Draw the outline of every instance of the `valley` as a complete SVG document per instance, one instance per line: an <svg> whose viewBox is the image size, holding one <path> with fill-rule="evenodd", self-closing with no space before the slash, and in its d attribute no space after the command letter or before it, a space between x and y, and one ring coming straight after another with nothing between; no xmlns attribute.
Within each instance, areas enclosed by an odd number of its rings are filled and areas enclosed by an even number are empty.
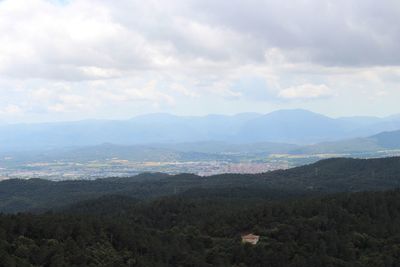
<svg viewBox="0 0 400 267"><path fill-rule="evenodd" d="M98 146L40 151L16 152L0 153L0 180L16 178L42 178L52 180L66 180L85 179L89 180L108 177L124 177L147 172L161 172L170 174L189 173L205 176L227 173L260 173L282 169L286 169L312 163L322 159L342 157L367 158L379 158L395 156L400 156L400 149L391 148L389 149L379 148L375 150L361 149L350 151L351 145L341 146L345 149L336 148L332 150L325 144L306 146L297 146L292 150L287 149L285 144L275 145L274 149L270 150L271 144L248 144L244 145L220 143L220 146L230 146L228 150L218 146L213 142L203 142L200 150L197 143L176 144L177 148L172 149L172 145L158 145L124 146L107 144ZM203 151L207 145L214 146L213 151Z"/></svg>

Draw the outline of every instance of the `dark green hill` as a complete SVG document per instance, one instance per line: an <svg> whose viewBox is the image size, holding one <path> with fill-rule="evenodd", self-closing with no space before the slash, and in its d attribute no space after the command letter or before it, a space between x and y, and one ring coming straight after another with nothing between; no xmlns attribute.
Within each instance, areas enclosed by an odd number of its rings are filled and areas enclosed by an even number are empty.
<svg viewBox="0 0 400 267"><path fill-rule="evenodd" d="M146 202L138 202L125 197L110 196L75 204L64 211L37 215L30 214L0 215L0 266L159 266L206 267L217 266L264 267L318 267L322 266L343 267L395 267L400 265L400 191L355 193L274 203L267 201L261 201L256 205L249 203L239 206L230 201L216 201L208 198L200 200L182 197L166 197ZM244 233L253 233L261 237L256 245L243 244L240 237Z"/></svg>
<svg viewBox="0 0 400 267"><path fill-rule="evenodd" d="M13 179L0 182L0 211L7 212L14 212L31 210L35 211L65 206L79 201L107 195L122 195L140 199L149 199L169 195L181 194L190 189L197 189L217 194L218 190L234 188L239 189L244 196L268 199L285 198L285 196L334 193L373 190L386 190L400 187L400 156L391 158L371 159L360 159L340 158L323 160L313 164L291 169L252 175L248 174L227 174L204 177L191 174L168 175L164 174L145 174L133 177L101 179L90 181L77 180L56 182L38 179L24 180Z"/></svg>

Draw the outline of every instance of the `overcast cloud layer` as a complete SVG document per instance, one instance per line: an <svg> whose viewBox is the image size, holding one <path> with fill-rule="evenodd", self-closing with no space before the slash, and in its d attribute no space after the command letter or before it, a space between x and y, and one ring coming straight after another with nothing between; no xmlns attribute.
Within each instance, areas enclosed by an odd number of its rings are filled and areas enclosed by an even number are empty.
<svg viewBox="0 0 400 267"><path fill-rule="evenodd" d="M400 87L400 1L396 0L331 0L263 1L259 0L233 1L203 0L134 1L84 0L61 1L37 0L2 0L0 6L0 121L7 122L70 120L90 118L125 118L144 113L161 112L196 115L211 113L267 112L283 108L304 108L334 116L353 115L386 115L399 112Z"/></svg>

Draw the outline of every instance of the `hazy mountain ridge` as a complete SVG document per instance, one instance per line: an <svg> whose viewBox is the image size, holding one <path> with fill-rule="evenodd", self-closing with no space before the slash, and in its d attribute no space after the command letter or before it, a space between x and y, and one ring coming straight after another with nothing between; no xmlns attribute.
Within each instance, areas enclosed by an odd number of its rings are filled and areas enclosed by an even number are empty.
<svg viewBox="0 0 400 267"><path fill-rule="evenodd" d="M90 120L74 122L45 123L35 124L16 124L0 125L0 150L21 150L55 148L74 146L91 146L106 143L125 145L157 143L177 143L211 141L220 141L235 143L273 142L303 144L337 140L347 138L369 136L380 132L400 129L400 119L396 116L384 118L352 117L335 119L305 110L280 110L268 114L246 113L231 116L221 115L211 115L200 117L190 116L186 117L167 114L152 114L135 117L129 120L118 121L114 120Z"/></svg>
<svg viewBox="0 0 400 267"><path fill-rule="evenodd" d="M109 143L105 143L98 145L77 147L61 148L15 152L0 152L0 162L6 163L11 161L7 158L12 156L12 161L17 163L45 161L61 161L82 162L102 160L126 160L140 162L153 161L157 162L176 161L197 161L201 160L205 161L214 160L239 160L246 156L255 157L266 157L276 154L298 155L331 154L374 157L381 151L400 150L400 130L398 131L384 132L371 136L328 142L323 142L312 145L299 145L283 143L262 142L248 143L231 143L219 141L210 141L179 143L160 143L137 145L120 145Z"/></svg>
<svg viewBox="0 0 400 267"><path fill-rule="evenodd" d="M362 153L375 152L387 150L400 150L400 130L397 131L389 131L376 134L368 137L362 138L349 139L340 141L332 142L326 142L300 148L294 151L300 153Z"/></svg>

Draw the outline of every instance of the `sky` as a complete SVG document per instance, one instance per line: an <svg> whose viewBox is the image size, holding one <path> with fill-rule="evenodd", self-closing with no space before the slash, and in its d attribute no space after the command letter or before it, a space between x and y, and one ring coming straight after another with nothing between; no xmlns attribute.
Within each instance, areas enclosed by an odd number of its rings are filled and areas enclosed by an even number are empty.
<svg viewBox="0 0 400 267"><path fill-rule="evenodd" d="M140 0L0 0L0 122L32 122L92 119L125 119L139 114L165 112L179 115L232 114L247 112L267 113L279 109L302 108L334 117L359 115L382 116L400 113L400 0L296 0L290 1L268 0Z"/></svg>

